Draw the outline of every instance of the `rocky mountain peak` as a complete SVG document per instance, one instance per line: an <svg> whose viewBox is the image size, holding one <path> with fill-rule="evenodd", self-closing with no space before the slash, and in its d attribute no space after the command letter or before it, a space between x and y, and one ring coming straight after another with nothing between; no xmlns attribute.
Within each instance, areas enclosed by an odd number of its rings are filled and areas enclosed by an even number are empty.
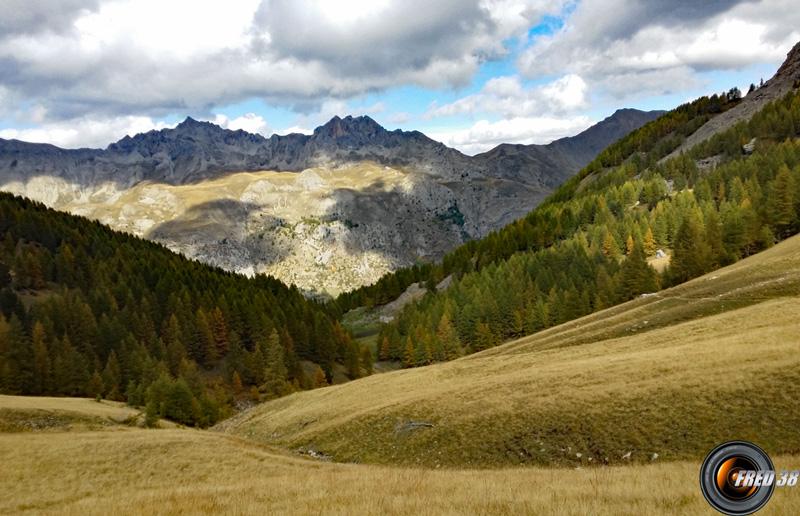
<svg viewBox="0 0 800 516"><path fill-rule="evenodd" d="M788 52L786 59L776 73L775 78L793 79L794 80L800 79L800 41Z"/></svg>
<svg viewBox="0 0 800 516"><path fill-rule="evenodd" d="M185 120L177 125L174 130L179 132L184 131L191 131L201 129L220 129L222 128L210 122L206 121L199 121L189 116L187 116Z"/></svg>
<svg viewBox="0 0 800 516"><path fill-rule="evenodd" d="M318 140L337 140L347 138L353 139L359 141L364 141L373 139L377 136L387 133L385 129L373 119L366 115L355 117L349 115L343 118L335 116L327 123L314 130L314 138Z"/></svg>

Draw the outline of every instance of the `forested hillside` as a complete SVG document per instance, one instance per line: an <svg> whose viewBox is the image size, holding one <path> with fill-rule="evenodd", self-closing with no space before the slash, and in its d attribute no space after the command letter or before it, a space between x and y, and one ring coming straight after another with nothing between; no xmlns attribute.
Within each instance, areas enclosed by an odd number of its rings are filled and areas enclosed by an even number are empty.
<svg viewBox="0 0 800 516"><path fill-rule="evenodd" d="M440 263L427 263L399 270L383 277L375 284L340 295L334 304L341 313L362 306L382 305L395 299L413 282L427 282L431 287L450 274L462 274L478 270L496 261L506 259L518 251L544 248L559 240L570 237L576 227L553 218L550 210L536 209L525 217L479 240L473 240L448 253ZM589 175L628 161L637 173L647 169L680 145L682 141L713 116L726 111L741 102L741 94L736 88L726 93L700 98L691 103L685 104L632 132L603 151L578 174L554 192L544 203L552 203L571 198L579 182Z"/></svg>
<svg viewBox="0 0 800 516"><path fill-rule="evenodd" d="M766 107L748 122L743 122L676 158L659 162L710 114L738 101L736 92L695 101L650 123L600 154L581 174L561 187L551 198L529 216L479 242L464 247L449 255L442 264L405 271L341 300L345 308L355 301L378 302L408 281L428 280L429 285L452 273L457 277L448 288L407 306L393 322L383 328L378 342L380 359L400 360L407 367L453 358L501 343L700 275L768 247L800 230L800 93L796 91ZM670 266L661 275L647 264L658 249L671 254Z"/></svg>
<svg viewBox="0 0 800 516"><path fill-rule="evenodd" d="M99 223L47 209L41 204L0 193L0 392L17 394L99 396L145 406L153 417L164 416L188 424L206 426L227 415L236 399L259 400L325 384L332 380L335 363L344 363L351 378L362 375L361 360L369 371L372 357L362 357L357 346L324 308L305 299L300 293L267 276L248 278L187 260L161 246L109 229ZM305 374L301 360L312 361L322 367Z"/></svg>

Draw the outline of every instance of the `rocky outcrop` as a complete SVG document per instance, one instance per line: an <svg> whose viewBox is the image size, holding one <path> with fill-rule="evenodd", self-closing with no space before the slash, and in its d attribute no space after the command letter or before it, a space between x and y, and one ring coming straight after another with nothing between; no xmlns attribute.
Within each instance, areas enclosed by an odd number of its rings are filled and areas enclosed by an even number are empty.
<svg viewBox="0 0 800 516"><path fill-rule="evenodd" d="M787 55L786 59L774 76L757 89L744 97L738 105L712 118L691 135L674 151L661 161L665 161L686 151L717 134L729 129L739 122L749 120L767 104L782 97L794 89L800 87L800 41L793 48Z"/></svg>
<svg viewBox="0 0 800 516"><path fill-rule="evenodd" d="M524 215L610 143L660 114L623 109L584 133L545 145L504 145L472 158L414 131L388 131L368 117L335 117L310 135L294 134L267 138L242 131L232 131L188 118L175 128L126 137L103 150L89 149L66 150L51 146L0 139L0 189L34 198L56 208L94 218L115 228L164 243L173 250L208 263L246 274L266 272L313 295L330 295L373 282L391 270L421 261L435 260L465 241L480 237Z"/></svg>

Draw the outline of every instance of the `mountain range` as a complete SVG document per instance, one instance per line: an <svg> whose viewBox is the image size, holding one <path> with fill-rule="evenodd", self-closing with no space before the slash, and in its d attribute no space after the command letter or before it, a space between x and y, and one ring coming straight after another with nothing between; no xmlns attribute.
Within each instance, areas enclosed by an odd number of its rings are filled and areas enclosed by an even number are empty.
<svg viewBox="0 0 800 516"><path fill-rule="evenodd" d="M387 130L369 117L335 117L309 135L298 134L263 136L188 118L176 127L123 138L104 149L62 149L55 146L0 139L0 189L39 200L51 207L94 218L115 228L160 242L194 259L246 274L266 272L313 295L331 295L373 282L387 272L422 261L436 260L463 242L483 236L524 215L607 146L662 113L623 109L582 133L544 145L501 145L483 154L468 156L416 131Z"/></svg>

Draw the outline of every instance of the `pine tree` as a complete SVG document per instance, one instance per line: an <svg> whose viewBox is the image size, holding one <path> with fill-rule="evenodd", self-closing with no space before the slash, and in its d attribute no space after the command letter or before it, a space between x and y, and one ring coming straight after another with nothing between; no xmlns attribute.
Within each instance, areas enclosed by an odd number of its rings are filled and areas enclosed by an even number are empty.
<svg viewBox="0 0 800 516"><path fill-rule="evenodd" d="M368 347L365 346L361 348L360 359L360 365L363 371L365 376L373 375L373 367L374 359L372 353Z"/></svg>
<svg viewBox="0 0 800 516"><path fill-rule="evenodd" d="M130 406L134 407L138 407L142 405L144 401L142 391L139 386L134 380L130 380L127 385L125 393L126 403Z"/></svg>
<svg viewBox="0 0 800 516"><path fill-rule="evenodd" d="M257 402L261 401L261 396L259 391L257 387L255 386L251 386L249 394L250 399L255 402ZM324 379L324 373L320 368L320 372L321 372L323 376L323 381Z"/></svg>
<svg viewBox="0 0 800 516"><path fill-rule="evenodd" d="M794 233L797 226L798 216L795 205L795 182L789 169L786 165L782 165L779 170L774 180L770 185L768 203L770 213L770 217L775 234L780 238L784 238L789 236Z"/></svg>
<svg viewBox="0 0 800 516"><path fill-rule="evenodd" d="M322 387L328 385L328 381L324 372L319 366L315 366L313 377L314 387Z"/></svg>
<svg viewBox="0 0 800 516"><path fill-rule="evenodd" d="M229 345L229 338L228 329L222 310L217 306L211 313L211 320L210 322L215 348L213 352L214 356L218 358L224 357L228 351Z"/></svg>
<svg viewBox="0 0 800 516"><path fill-rule="evenodd" d="M628 235L626 242L626 255L630 255L633 251L634 247L634 240L632 236L633 235Z"/></svg>
<svg viewBox="0 0 800 516"><path fill-rule="evenodd" d="M35 384L33 361L34 354L30 339L27 334L23 325L15 313L9 318L7 334L8 344L4 347L8 349L7 355L8 379L8 390L13 393L26 394L33 392Z"/></svg>
<svg viewBox="0 0 800 516"><path fill-rule="evenodd" d="M723 228L717 211L712 207L707 212L705 218L705 241L709 249L709 269L714 269L728 262L723 239Z"/></svg>
<svg viewBox="0 0 800 516"><path fill-rule="evenodd" d="M7 286L11 285L12 279L10 272L10 267L1 261L0 262L0 290Z"/></svg>
<svg viewBox="0 0 800 516"><path fill-rule="evenodd" d="M8 358L10 351L10 326L1 310L0 313L0 392L11 392L11 370Z"/></svg>
<svg viewBox="0 0 800 516"><path fill-rule="evenodd" d="M711 249L705 241L705 231L696 213L690 213L684 219L675 237L674 248L669 270L669 275L674 285L704 274L708 269L710 259Z"/></svg>
<svg viewBox="0 0 800 516"><path fill-rule="evenodd" d="M607 271L606 267L600 267L598 271L595 283L596 285L596 291L594 304L596 309L598 310L612 306L617 303L617 286Z"/></svg>
<svg viewBox="0 0 800 516"><path fill-rule="evenodd" d="M622 293L625 299L630 299L643 293L652 292L657 290L657 280L655 271L647 263L644 251L642 245L636 244L629 255L622 264L621 273L622 277L621 286Z"/></svg>
<svg viewBox="0 0 800 516"><path fill-rule="evenodd" d="M90 378L87 384L85 391L88 397L94 398L101 397L105 391L102 377L99 372L95 371Z"/></svg>
<svg viewBox="0 0 800 516"><path fill-rule="evenodd" d="M381 341L381 344L379 352L379 360L385 361L390 359L390 342L388 336L384 336Z"/></svg>
<svg viewBox="0 0 800 516"><path fill-rule="evenodd" d="M347 346L344 359L344 363L347 370L347 374L350 379L355 379L361 377L360 366L360 358L358 345L351 341Z"/></svg>
<svg viewBox="0 0 800 516"><path fill-rule="evenodd" d="M480 351L494 346L495 342L495 338L488 324L480 321L476 326L475 340L474 347L474 351Z"/></svg>
<svg viewBox="0 0 800 516"><path fill-rule="evenodd" d="M284 351L279 341L278 333L273 330L267 341L267 365L264 371L264 382L261 390L271 397L278 397L287 393L288 385L286 380L287 372L284 361Z"/></svg>
<svg viewBox="0 0 800 516"><path fill-rule="evenodd" d="M232 377L231 385L233 390L235 394L240 394L243 389L241 378L238 372L234 370Z"/></svg>
<svg viewBox="0 0 800 516"><path fill-rule="evenodd" d="M616 257L619 252L616 241L610 231L606 230L604 237L603 236L602 250L605 255L609 257Z"/></svg>
<svg viewBox="0 0 800 516"><path fill-rule="evenodd" d="M192 358L210 368L216 362L218 357L216 352L217 350L216 343L208 319L204 310L198 309L196 313L195 321L196 331L194 342L190 349L190 354Z"/></svg>
<svg viewBox="0 0 800 516"><path fill-rule="evenodd" d="M120 387L122 380L120 366L115 350L112 350L108 357L102 376L107 395L106 397L112 400L119 401L123 398L120 391Z"/></svg>
<svg viewBox="0 0 800 516"><path fill-rule="evenodd" d="M437 338L441 345L446 359L451 360L461 355L461 344L457 333L452 324L449 314L445 312L440 319L437 329Z"/></svg>
<svg viewBox="0 0 800 516"><path fill-rule="evenodd" d="M196 420L195 399L186 381L182 378L179 378L175 381L169 383L163 401L163 415L167 418L180 423L190 425L194 424Z"/></svg>
<svg viewBox="0 0 800 516"><path fill-rule="evenodd" d="M156 427L160 418L160 413L157 402L155 400L151 400L146 403L145 416L145 426L151 428Z"/></svg>
<svg viewBox="0 0 800 516"><path fill-rule="evenodd" d="M33 394L42 394L49 393L52 388L52 382L51 361L49 352L46 341L45 329L41 322L37 321L33 327L31 340L33 349L33 361L34 385Z"/></svg>
<svg viewBox="0 0 800 516"><path fill-rule="evenodd" d="M654 235L652 229L648 225L644 238L643 246L646 256L654 256L657 250L657 246Z"/></svg>
<svg viewBox="0 0 800 516"><path fill-rule="evenodd" d="M406 337L406 344L404 353L403 358L403 367L412 367L416 365L416 355L415 348L410 336Z"/></svg>

